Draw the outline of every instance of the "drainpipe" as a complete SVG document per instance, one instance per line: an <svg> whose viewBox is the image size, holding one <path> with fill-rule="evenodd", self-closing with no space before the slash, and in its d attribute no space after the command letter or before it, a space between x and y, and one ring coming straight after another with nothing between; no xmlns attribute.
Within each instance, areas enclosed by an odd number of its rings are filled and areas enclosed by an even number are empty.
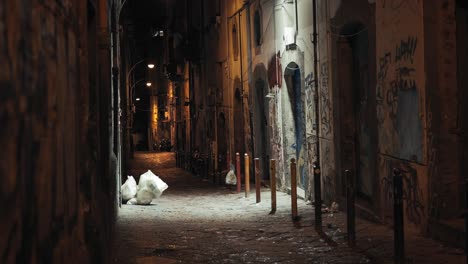
<svg viewBox="0 0 468 264"><path fill-rule="evenodd" d="M317 150L316 157L316 164L319 172L320 170L320 145L319 136L320 132L319 109L319 100L318 77L318 64L317 51L318 47L317 18L317 9L316 11L317 0L313 0L313 26L314 30L313 37L314 50L313 48L314 60L314 76L315 94L314 98L315 106L315 114L316 124L315 124L317 132L316 149Z"/></svg>
<svg viewBox="0 0 468 264"><path fill-rule="evenodd" d="M315 93L314 97L315 107L315 116L316 122L315 126L317 130L316 149L316 160L314 163L314 180L315 214L315 227L318 232L322 232L322 219L321 206L322 202L321 193L321 180L320 157L320 140L319 136L320 134L319 105L318 73L318 61L317 54L318 44L317 21L317 9L316 11L317 0L313 0L313 23L314 31L313 36L314 52L314 77Z"/></svg>
<svg viewBox="0 0 468 264"><path fill-rule="evenodd" d="M238 15L238 26L239 42L239 46L240 66L240 71L241 91L241 96L242 96L241 100L241 104L242 114L244 111L244 89L243 70L243 62L242 47L242 43L241 24L241 12L239 12ZM242 125L243 125L244 128L244 122Z"/></svg>
<svg viewBox="0 0 468 264"><path fill-rule="evenodd" d="M317 0L313 0L313 11L314 35L313 33L314 39L313 41L314 45L314 73L315 79L314 77L315 93L314 99L315 103L315 123L316 121L315 127L317 130L317 159L316 161L319 166L320 164L320 142L319 138L320 132L320 125L319 118L320 120L319 111L319 96L318 91L319 93L318 86L318 64L317 51L318 47L317 36Z"/></svg>
<svg viewBox="0 0 468 264"><path fill-rule="evenodd" d="M298 11L297 0L295 0L295 8L296 24L296 37L298 33Z"/></svg>

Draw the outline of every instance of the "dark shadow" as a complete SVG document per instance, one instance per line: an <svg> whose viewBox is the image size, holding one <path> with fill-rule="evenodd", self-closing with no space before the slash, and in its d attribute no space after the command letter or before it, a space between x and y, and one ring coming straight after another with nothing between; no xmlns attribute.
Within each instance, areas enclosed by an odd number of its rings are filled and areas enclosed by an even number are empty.
<svg viewBox="0 0 468 264"><path fill-rule="evenodd" d="M317 234L330 246L336 247L337 246L338 246L337 242L333 241L333 239L328 236L323 230L318 230L316 229Z"/></svg>

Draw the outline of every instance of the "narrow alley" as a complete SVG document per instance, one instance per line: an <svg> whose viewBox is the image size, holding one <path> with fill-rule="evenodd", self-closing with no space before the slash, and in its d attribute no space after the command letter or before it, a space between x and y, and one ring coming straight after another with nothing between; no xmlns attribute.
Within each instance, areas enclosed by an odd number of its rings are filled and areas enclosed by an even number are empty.
<svg viewBox="0 0 468 264"><path fill-rule="evenodd" d="M350 263L392 263L392 229L363 220L358 221L359 246L353 249L347 246L345 220L344 213L332 212L324 215L324 236L319 235L315 230L313 222L313 207L302 200L298 200L299 221L293 221L291 215L291 199L289 195L281 192L277 194L277 212L271 215L271 196L269 188L262 188L260 203L256 203L254 189L246 199L243 189L241 193L236 192L235 187L217 184L206 178L197 176L175 167L175 157L173 153L154 153L142 152L136 154L130 168L131 175L138 175L150 169L170 186L160 198L154 200L150 206L122 205L116 225L117 234L114 244L114 263L134 264L209 263ZM408 263L463 263L463 250L447 247L413 233L407 237L408 244Z"/></svg>
<svg viewBox="0 0 468 264"><path fill-rule="evenodd" d="M0 264L261 263L324 263L468 264L468 103L464 102L468 97L468 0L0 0L0 227Z"/></svg>

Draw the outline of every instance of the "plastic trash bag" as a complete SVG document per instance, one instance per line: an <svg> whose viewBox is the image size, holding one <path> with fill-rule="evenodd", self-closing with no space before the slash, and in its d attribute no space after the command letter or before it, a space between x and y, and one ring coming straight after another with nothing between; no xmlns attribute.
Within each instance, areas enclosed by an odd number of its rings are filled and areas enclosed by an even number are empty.
<svg viewBox="0 0 468 264"><path fill-rule="evenodd" d="M133 176L127 176L127 179L121 188L122 196L122 200L127 201L133 198L134 198L137 193L137 185L135 180Z"/></svg>
<svg viewBox="0 0 468 264"><path fill-rule="evenodd" d="M234 172L234 167L231 163L230 169L226 176L225 180L226 184L231 185L236 185L237 183L237 178Z"/></svg>
<svg viewBox="0 0 468 264"><path fill-rule="evenodd" d="M136 205L137 203L137 199L135 198L131 198L133 199L128 200L126 204L129 205Z"/></svg>
<svg viewBox="0 0 468 264"><path fill-rule="evenodd" d="M140 176L136 198L137 200L137 204L145 205L151 203L152 199L159 198L162 194L169 186L157 176L149 170Z"/></svg>
<svg viewBox="0 0 468 264"><path fill-rule="evenodd" d="M154 197L154 193L147 187L142 187L144 188L140 188L137 194L136 201L138 205L150 205Z"/></svg>

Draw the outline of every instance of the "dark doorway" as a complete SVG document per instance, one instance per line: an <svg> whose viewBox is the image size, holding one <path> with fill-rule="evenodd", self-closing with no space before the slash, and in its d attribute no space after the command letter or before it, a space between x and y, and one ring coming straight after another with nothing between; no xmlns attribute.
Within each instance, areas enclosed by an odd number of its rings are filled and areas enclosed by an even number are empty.
<svg viewBox="0 0 468 264"><path fill-rule="evenodd" d="M245 152L245 142L244 127L243 100L243 94L241 86L241 82L239 78L235 78L234 83L234 152L239 152L242 158ZM235 155L232 155L234 160L235 160Z"/></svg>
<svg viewBox="0 0 468 264"><path fill-rule="evenodd" d="M228 169L227 158L227 152L228 148L227 143L228 138L227 134L226 121L224 113L219 113L218 119L217 124L218 122L218 128L217 132L218 132L217 138L218 148L218 167L219 171L222 171Z"/></svg>
<svg viewBox="0 0 468 264"><path fill-rule="evenodd" d="M255 87L254 85L255 93L254 92L255 99L253 105L254 115L255 151L256 157L260 158L260 165L262 169L261 174L263 179L269 179L268 168L269 152L268 143L270 142L267 128L269 119L265 95L267 94L268 90L267 84L265 79L259 78L255 82Z"/></svg>
<svg viewBox="0 0 468 264"><path fill-rule="evenodd" d="M348 169L355 171L358 196L371 202L374 194L374 184L376 179L375 172L376 160L374 140L376 128L375 117L375 109L373 109L370 99L372 96L369 86L369 43L368 34L363 24L357 23L352 23L344 26L341 34L346 38L341 38L338 42L338 56L337 60L338 70L338 78L339 96L338 105L340 117L339 119L340 139L341 171Z"/></svg>
<svg viewBox="0 0 468 264"><path fill-rule="evenodd" d="M306 171L306 151L304 147L305 145L305 120L304 105L302 93L301 71L299 67L296 63L292 62L287 65L284 75L287 88L288 99L285 103L285 109L283 112L283 119L284 127L283 127L285 143L284 150L288 165L291 158L295 158L297 166L298 186L305 189L308 189L308 179Z"/></svg>

